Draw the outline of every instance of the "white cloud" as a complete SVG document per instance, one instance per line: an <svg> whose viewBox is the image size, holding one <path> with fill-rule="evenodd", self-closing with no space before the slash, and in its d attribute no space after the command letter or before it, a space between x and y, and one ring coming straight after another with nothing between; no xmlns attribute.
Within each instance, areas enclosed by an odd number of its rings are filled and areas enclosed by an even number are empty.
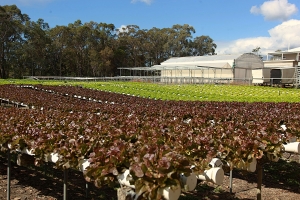
<svg viewBox="0 0 300 200"><path fill-rule="evenodd" d="M149 5L155 0L131 0L131 3L142 2L148 4Z"/></svg>
<svg viewBox="0 0 300 200"><path fill-rule="evenodd" d="M252 8L250 10L251 13L255 14L259 14L263 15L265 20L279 20L283 21L287 20L298 11L298 10L295 4L292 4L287 1L289 0L271 0L264 2L261 6L257 7L258 6L252 6Z"/></svg>
<svg viewBox="0 0 300 200"><path fill-rule="evenodd" d="M292 19L293 20L286 21L268 31L270 36L268 37L245 38L227 42L222 42L214 41L217 45L216 53L221 54L235 54L246 53L250 52L257 47L261 47L260 53L264 55L269 52L273 52L279 49L282 50L286 50L289 48L293 48L300 47L300 34L299 36L300 28L300 20Z"/></svg>

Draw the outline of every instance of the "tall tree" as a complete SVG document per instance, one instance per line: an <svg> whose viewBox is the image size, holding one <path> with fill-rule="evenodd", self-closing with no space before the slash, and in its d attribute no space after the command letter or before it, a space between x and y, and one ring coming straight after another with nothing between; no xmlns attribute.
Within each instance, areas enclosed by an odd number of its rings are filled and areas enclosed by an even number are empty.
<svg viewBox="0 0 300 200"><path fill-rule="evenodd" d="M51 60L50 69L53 73L52 75L66 76L68 73L68 68L66 64L65 65L67 58L68 52L68 48L71 44L71 35L70 28L65 26L57 26L49 30L49 36L51 40Z"/></svg>
<svg viewBox="0 0 300 200"><path fill-rule="evenodd" d="M72 46L70 46L70 52L73 57L69 59L69 64L75 64L75 69L72 69L76 72L76 76L87 76L86 72L87 72L86 68L88 64L88 38L90 33L90 29L88 26L84 26L81 22L82 21L78 20L73 23L75 24L70 24L67 26L71 29Z"/></svg>
<svg viewBox="0 0 300 200"><path fill-rule="evenodd" d="M195 33L195 29L191 26L187 24L182 25L176 24L177 25L173 25L171 29L169 29L169 34L168 41L165 45L165 51L168 52L170 58L171 57L177 57L188 56L190 51L189 46L190 43L192 38L192 34Z"/></svg>
<svg viewBox="0 0 300 200"><path fill-rule="evenodd" d="M23 31L24 23L29 20L29 18L26 14L22 14L20 9L15 5L9 6L5 5L7 6L0 6L0 77L3 78L8 78L9 74L9 69L11 66L11 64L15 58L13 54L16 49L14 45L23 41L22 35Z"/></svg>
<svg viewBox="0 0 300 200"><path fill-rule="evenodd" d="M48 24L41 19L35 22L31 21L27 15L22 13L15 5L10 6L0 6L0 78L15 77L21 77L25 75L88 76L112 76L118 73L117 67L147 67L159 64L171 57L188 56L194 56L210 54L214 54L217 46L209 36L203 36L197 37L193 40L192 36L195 32L194 28L187 24L181 25L177 24L169 28L157 29L159 28L153 28L149 30L141 29L136 25L129 25L123 28L115 30L114 24L98 23L92 21L84 24L79 20L66 26L57 26L51 29Z"/></svg>
<svg viewBox="0 0 300 200"><path fill-rule="evenodd" d="M26 40L24 45L24 49L29 60L31 61L30 64L32 72L32 75L47 75L47 74L49 59L47 55L49 54L50 42L50 38L48 37L49 27L48 23L44 22L44 20L39 18L37 22L27 21L25 25L24 32L24 37Z"/></svg>
<svg viewBox="0 0 300 200"><path fill-rule="evenodd" d="M112 61L113 57L113 53L115 34L114 35L115 28L113 24L99 23L99 24L95 22L91 22L84 24L89 27L91 31L89 36L88 43L89 43L88 48L88 54L90 63L90 67L92 72L91 76L104 76L111 75L111 70L114 71L114 67Z"/></svg>
<svg viewBox="0 0 300 200"><path fill-rule="evenodd" d="M168 58L168 54L164 51L164 46L168 41L168 29L164 28L165 29L151 28L147 33L148 39L146 45L147 43L147 50L149 53L149 58L148 66L157 65L164 61Z"/></svg>
<svg viewBox="0 0 300 200"><path fill-rule="evenodd" d="M214 55L215 54L215 50L217 47L217 46L212 39L208 36L199 36L201 37L196 37L192 43L191 44L191 55L194 56L201 56L205 55L210 54Z"/></svg>
<svg viewBox="0 0 300 200"><path fill-rule="evenodd" d="M140 55L141 51L141 43L139 35L141 33L140 30L139 26L133 25L129 25L127 26L122 28L122 30L117 30L118 34L118 38L120 47L125 51L127 58L127 62L123 64L128 67L130 66L132 67L136 67L138 64L138 55Z"/></svg>
<svg viewBox="0 0 300 200"><path fill-rule="evenodd" d="M260 47L257 47L251 51L256 54L257 55L258 55L261 48Z"/></svg>

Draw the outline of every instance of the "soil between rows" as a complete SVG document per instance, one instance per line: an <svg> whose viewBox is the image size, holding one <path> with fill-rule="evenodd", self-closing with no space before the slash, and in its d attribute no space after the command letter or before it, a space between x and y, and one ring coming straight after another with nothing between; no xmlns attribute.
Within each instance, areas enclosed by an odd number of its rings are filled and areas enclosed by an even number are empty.
<svg viewBox="0 0 300 200"><path fill-rule="evenodd" d="M15 163L12 163L11 174L11 200L58 200L63 199L63 171L55 169L51 166L46 166L39 168L30 168L19 166ZM272 163L264 165L264 172L262 192L262 198L266 200L295 200L300 199L300 167L298 155L293 155L285 154L284 157L290 160L281 160L277 163ZM257 180L256 173L251 173L233 170L233 184L232 193L230 193L229 182L229 174L225 174L223 184L219 186L203 181L199 183L195 191L182 194L179 200L192 200L201 199L212 200L216 199L221 200L238 199L249 200L256 199L256 184ZM117 188L96 188L92 183L88 183L88 190L86 190L86 183L81 172L70 170L68 174L69 179L68 196L70 200L80 200L84 199L97 200L117 200ZM5 200L7 196L7 161L5 157L0 156L0 200Z"/></svg>

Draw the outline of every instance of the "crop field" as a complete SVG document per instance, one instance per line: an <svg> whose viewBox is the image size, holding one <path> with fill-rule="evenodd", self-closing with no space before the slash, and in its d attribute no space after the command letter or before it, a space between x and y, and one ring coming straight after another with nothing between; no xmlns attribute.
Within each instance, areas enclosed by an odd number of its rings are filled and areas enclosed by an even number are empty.
<svg viewBox="0 0 300 200"><path fill-rule="evenodd" d="M196 186L189 182L191 177L216 184L221 184L225 173L235 169L251 172L257 171L258 177L257 186L258 190L257 199L261 198L261 190L262 168L272 162L278 162L287 152L299 153L300 120L298 115L300 107L299 99L300 89L248 86L224 85L169 85L132 82L76 82L20 80L1 80L0 85L0 143L2 151L19 155L21 161L23 153L32 158L32 165L40 166L50 162L55 163L56 168L63 170L75 169L83 172L85 180L99 188L108 187L114 188L123 185L129 187L136 198L147 199L166 199L175 200L194 190Z"/></svg>
<svg viewBox="0 0 300 200"><path fill-rule="evenodd" d="M293 88L284 88L264 86L227 85L202 84L192 85L187 84L179 85L171 85L135 82L84 82L62 81L45 81L23 80L1 80L0 84L8 84L12 83L15 84L49 85L56 86L60 85L71 86L81 86L85 88L97 89L104 91L133 95L139 97L164 100L189 101L214 101L229 102L233 101L240 102L300 102L300 90Z"/></svg>

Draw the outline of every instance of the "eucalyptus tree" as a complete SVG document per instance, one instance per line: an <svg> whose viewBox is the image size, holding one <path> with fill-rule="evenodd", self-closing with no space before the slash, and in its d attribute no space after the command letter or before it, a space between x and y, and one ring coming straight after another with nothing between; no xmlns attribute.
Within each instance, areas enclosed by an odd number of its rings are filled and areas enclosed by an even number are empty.
<svg viewBox="0 0 300 200"><path fill-rule="evenodd" d="M164 61L168 58L168 55L165 50L164 52L164 47L168 42L168 29L166 28L161 29L154 27L147 32L148 38L147 47L149 54L149 64L150 66L155 65L157 65Z"/></svg>
<svg viewBox="0 0 300 200"><path fill-rule="evenodd" d="M66 64L68 62L66 62L68 58L68 48L71 44L71 32L69 27L65 26L57 26L49 30L49 36L51 40L51 63L50 68L52 71L54 76L55 75L64 76L68 74L68 68Z"/></svg>
<svg viewBox="0 0 300 200"><path fill-rule="evenodd" d="M23 33L24 23L29 20L28 15L22 14L20 9L15 5L10 6L6 5L4 6L0 6L0 78L9 78L9 71L13 63L16 63L18 58L13 54L20 48L15 48L23 42L23 36L22 38Z"/></svg>
<svg viewBox="0 0 300 200"><path fill-rule="evenodd" d="M31 71L31 75L50 75L49 72L49 65L50 61L49 54L51 42L49 37L48 34L50 28L49 27L48 23L46 23L43 19L39 19L35 22L31 21L27 21L25 24L24 33L24 37L26 40L24 44L24 55L27 56L27 60L29 65L30 65Z"/></svg>
<svg viewBox="0 0 300 200"><path fill-rule="evenodd" d="M165 50L168 54L168 57L177 57L188 56L190 52L190 48L189 47L193 37L192 34L195 33L195 29L191 26L187 24L181 25L177 24L172 26L172 28L169 28L168 38L168 42L165 45Z"/></svg>
<svg viewBox="0 0 300 200"><path fill-rule="evenodd" d="M138 43L139 45L134 49L133 54L133 55L135 59L135 66L141 67L148 66L149 66L150 54L148 35L148 30L144 29L140 29L142 30L138 30L135 37L137 45Z"/></svg>
<svg viewBox="0 0 300 200"><path fill-rule="evenodd" d="M213 39L208 36L206 36L202 35L204 36L199 36L195 38L191 44L191 55L194 56L201 56L210 54L214 55L216 50L217 46L214 42Z"/></svg>
<svg viewBox="0 0 300 200"><path fill-rule="evenodd" d="M138 55L141 55L141 47L142 43L140 35L142 34L142 32L139 27L140 26L134 25L127 25L127 26L117 30L119 48L123 49L125 54L126 54L127 60L125 63L122 63L127 67L134 67L138 66Z"/></svg>
<svg viewBox="0 0 300 200"><path fill-rule="evenodd" d="M88 39L90 32L90 28L87 26L83 25L81 21L77 19L73 24L69 24L68 27L70 28L70 32L71 44L68 48L69 53L67 63L68 66L72 68L69 69L74 72L74 75L79 76L86 76L88 71L86 68L87 67L89 63L88 54Z"/></svg>
<svg viewBox="0 0 300 200"><path fill-rule="evenodd" d="M253 49L252 52L256 54L257 55L258 55L261 48L262 47L257 47Z"/></svg>
<svg viewBox="0 0 300 200"><path fill-rule="evenodd" d="M84 24L90 28L90 34L88 40L88 54L90 63L90 67L92 72L91 75L94 76L105 76L112 75L114 68L113 61L112 63L114 53L113 52L115 35L114 30L115 32L115 27L113 24L99 23L98 23L91 21L91 22Z"/></svg>

